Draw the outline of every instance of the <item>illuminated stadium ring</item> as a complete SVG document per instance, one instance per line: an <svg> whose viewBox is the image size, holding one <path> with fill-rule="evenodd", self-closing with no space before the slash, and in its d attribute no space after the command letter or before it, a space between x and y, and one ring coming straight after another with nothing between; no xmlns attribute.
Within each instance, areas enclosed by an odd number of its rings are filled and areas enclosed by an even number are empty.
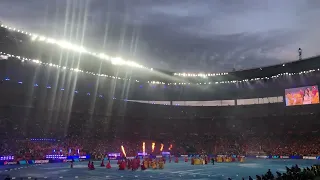
<svg viewBox="0 0 320 180"><path fill-rule="evenodd" d="M276 79L282 77L295 75L299 75L312 73L318 71L320 71L319 67L318 69L314 69L303 71L302 71L295 73L287 73L287 72L267 77L263 77L239 80L220 81L212 82L193 83L177 82L173 82L167 83L169 82L151 81L147 81L146 83L150 84L165 85L169 85L167 86L174 85L204 85L225 84L233 84L246 82L263 80ZM58 68L69 70L75 72L79 72L84 73L95 76L105 77L114 79L129 80L131 79L127 78L124 78L116 76L109 75L92 72L82 70L77 68L73 68L62 66L56 64L50 63L46 63L40 60L27 58L18 55L14 55L2 52L0 52L0 57L3 59L7 59L8 57L12 57L17 59L23 62L23 61L27 61L32 62L36 64L45 65L53 67ZM138 83L141 81L137 80L133 80Z"/></svg>

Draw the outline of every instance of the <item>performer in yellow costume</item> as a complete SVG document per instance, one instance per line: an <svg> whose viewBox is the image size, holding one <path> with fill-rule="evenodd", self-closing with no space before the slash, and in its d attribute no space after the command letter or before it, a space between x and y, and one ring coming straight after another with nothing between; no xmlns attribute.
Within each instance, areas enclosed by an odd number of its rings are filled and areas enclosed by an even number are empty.
<svg viewBox="0 0 320 180"><path fill-rule="evenodd" d="M152 161L151 165L152 169L157 169L157 164L155 160L153 161Z"/></svg>
<svg viewBox="0 0 320 180"><path fill-rule="evenodd" d="M159 169L163 169L164 167L164 161L160 160L158 164Z"/></svg>
<svg viewBox="0 0 320 180"><path fill-rule="evenodd" d="M223 158L221 157L217 157L217 162L219 163L223 162Z"/></svg>
<svg viewBox="0 0 320 180"><path fill-rule="evenodd" d="M149 168L149 162L146 158L143 162L143 163L145 167L145 168Z"/></svg>
<svg viewBox="0 0 320 180"><path fill-rule="evenodd" d="M152 160L150 159L148 159L148 167L151 168L152 166Z"/></svg>

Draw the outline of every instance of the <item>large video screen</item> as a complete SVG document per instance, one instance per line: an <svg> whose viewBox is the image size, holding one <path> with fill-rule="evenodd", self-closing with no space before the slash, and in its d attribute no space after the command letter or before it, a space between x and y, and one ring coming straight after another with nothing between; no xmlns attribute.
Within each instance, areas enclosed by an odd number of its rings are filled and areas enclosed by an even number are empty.
<svg viewBox="0 0 320 180"><path fill-rule="evenodd" d="M286 106L304 105L311 104L318 104L319 102L319 95L318 86L304 86L306 87L293 88L289 89L285 89L285 96Z"/></svg>

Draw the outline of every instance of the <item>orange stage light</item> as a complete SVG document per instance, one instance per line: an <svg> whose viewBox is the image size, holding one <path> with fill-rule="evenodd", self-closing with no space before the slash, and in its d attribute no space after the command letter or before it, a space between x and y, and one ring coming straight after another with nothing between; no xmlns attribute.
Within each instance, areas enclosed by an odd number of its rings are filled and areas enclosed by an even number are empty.
<svg viewBox="0 0 320 180"><path fill-rule="evenodd" d="M143 154L145 154L145 142L143 142L142 146Z"/></svg>
<svg viewBox="0 0 320 180"><path fill-rule="evenodd" d="M124 146L122 144L121 147L122 152L126 158L126 153L124 149Z"/></svg>
<svg viewBox="0 0 320 180"><path fill-rule="evenodd" d="M161 143L160 151L162 152L163 150L164 145Z"/></svg>
<svg viewBox="0 0 320 180"><path fill-rule="evenodd" d="M155 147L155 143L152 143L152 152L154 152Z"/></svg>

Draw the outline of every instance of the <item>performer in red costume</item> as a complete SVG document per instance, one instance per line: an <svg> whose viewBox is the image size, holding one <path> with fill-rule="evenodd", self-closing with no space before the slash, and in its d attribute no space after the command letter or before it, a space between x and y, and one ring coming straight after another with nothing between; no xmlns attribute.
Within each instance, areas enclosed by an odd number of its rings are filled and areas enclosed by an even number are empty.
<svg viewBox="0 0 320 180"><path fill-rule="evenodd" d="M89 169L90 170L95 170L95 168L93 162L91 162Z"/></svg>
<svg viewBox="0 0 320 180"><path fill-rule="evenodd" d="M141 161L140 163L140 158L138 157L136 158L138 166L140 165ZM138 169L139 167L136 168Z"/></svg>
<svg viewBox="0 0 320 180"><path fill-rule="evenodd" d="M185 157L185 162L188 162L188 157Z"/></svg>
<svg viewBox="0 0 320 180"><path fill-rule="evenodd" d="M125 170L126 164L126 162L125 161L121 161L119 165L119 170Z"/></svg>
<svg viewBox="0 0 320 180"><path fill-rule="evenodd" d="M240 163L241 158L239 155L237 158Z"/></svg>
<svg viewBox="0 0 320 180"><path fill-rule="evenodd" d="M139 164L137 164L137 159L133 159L132 162L132 171L134 171L138 168Z"/></svg>
<svg viewBox="0 0 320 180"><path fill-rule="evenodd" d="M102 167L106 166L104 164L104 159L102 159L102 161L100 165Z"/></svg>
<svg viewBox="0 0 320 180"><path fill-rule="evenodd" d="M179 161L178 157L175 158L175 163L178 163Z"/></svg>
<svg viewBox="0 0 320 180"><path fill-rule="evenodd" d="M107 169L111 169L111 167L110 160L109 160L106 166Z"/></svg>
<svg viewBox="0 0 320 180"><path fill-rule="evenodd" d="M127 159L126 161L127 169L131 169L132 165L132 164L130 159Z"/></svg>
<svg viewBox="0 0 320 180"><path fill-rule="evenodd" d="M91 162L90 160L88 163L88 168L90 168Z"/></svg>

